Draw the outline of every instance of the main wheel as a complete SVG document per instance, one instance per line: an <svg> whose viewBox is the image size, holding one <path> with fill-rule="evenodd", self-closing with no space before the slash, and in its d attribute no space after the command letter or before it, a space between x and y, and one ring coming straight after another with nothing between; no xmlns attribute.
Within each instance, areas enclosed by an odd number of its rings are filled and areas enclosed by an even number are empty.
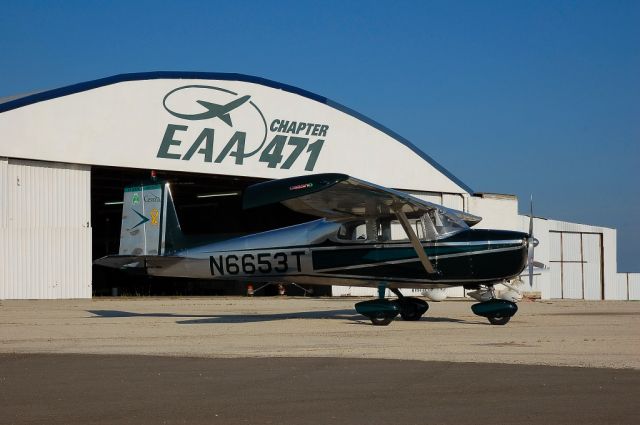
<svg viewBox="0 0 640 425"><path fill-rule="evenodd" d="M486 317L492 325L504 325L510 321L511 316L506 316L495 315L491 316Z"/></svg>
<svg viewBox="0 0 640 425"><path fill-rule="evenodd" d="M391 316L386 314L382 312L378 313L375 313L375 314L369 317L373 325L378 326L385 326L389 325L394 318L396 316Z"/></svg>
<svg viewBox="0 0 640 425"><path fill-rule="evenodd" d="M396 301L400 307L400 314L403 320L408 321L416 321L420 320L422 316L428 309L428 305L425 301L415 298L410 297L406 297Z"/></svg>

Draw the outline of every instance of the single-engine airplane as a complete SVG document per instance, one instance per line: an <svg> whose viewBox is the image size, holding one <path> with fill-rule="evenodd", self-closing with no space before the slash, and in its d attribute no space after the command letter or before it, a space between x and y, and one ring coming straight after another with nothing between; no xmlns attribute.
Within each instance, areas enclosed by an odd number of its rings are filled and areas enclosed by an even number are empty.
<svg viewBox="0 0 640 425"><path fill-rule="evenodd" d="M514 301L495 297L494 285L517 278L529 263L529 284L532 285L533 251L538 242L533 236L532 215L528 233L512 231L470 229L482 219L474 215L422 200L399 191L383 187L343 174L317 174L263 182L247 187L243 194L243 208L252 208L278 202L293 210L320 218L310 222L253 234L186 247L172 199L169 183L136 186L125 189L120 254L97 259L95 264L159 276L308 284L378 287L380 298L356 303L356 311L370 319L374 325L388 325L399 313L403 320L418 321L428 308L428 303L419 298L403 296L401 288L433 289L459 286L476 290L477 299L485 300L472 306L472 312L488 319L492 325L505 325L518 310ZM384 299L387 288L397 295L398 299ZM140 216L149 218L141 222Z"/></svg>

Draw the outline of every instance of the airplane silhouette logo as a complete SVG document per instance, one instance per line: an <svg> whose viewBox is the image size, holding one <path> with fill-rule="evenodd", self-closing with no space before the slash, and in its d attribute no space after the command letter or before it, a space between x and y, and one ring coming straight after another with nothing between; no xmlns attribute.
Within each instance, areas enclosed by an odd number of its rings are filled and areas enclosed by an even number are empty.
<svg viewBox="0 0 640 425"><path fill-rule="evenodd" d="M194 120L201 120L217 118L224 122L231 127L233 124L230 116L230 112L247 102L251 96L246 95L232 101L223 105L205 101L203 100L197 100L197 103L206 108L206 111L193 114L184 114L173 111L167 109L171 114L181 119Z"/></svg>

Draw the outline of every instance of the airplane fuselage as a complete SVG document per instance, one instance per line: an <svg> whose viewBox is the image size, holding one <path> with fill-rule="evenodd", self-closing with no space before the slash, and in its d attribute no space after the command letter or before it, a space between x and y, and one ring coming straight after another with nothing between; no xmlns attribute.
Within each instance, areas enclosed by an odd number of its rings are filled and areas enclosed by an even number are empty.
<svg viewBox="0 0 640 425"><path fill-rule="evenodd" d="M423 248L437 272L430 274L426 272L410 242L405 240L380 242L376 241L338 240L335 236L340 224L324 220L316 221L213 243L175 252L172 257L181 257L183 261L148 268L148 273L154 275L212 279L302 283L307 284L365 286L377 286L381 281L391 286L425 288L456 286L465 284L497 282L517 276L524 269L527 259L527 233L495 230L464 230L446 238L422 243Z"/></svg>

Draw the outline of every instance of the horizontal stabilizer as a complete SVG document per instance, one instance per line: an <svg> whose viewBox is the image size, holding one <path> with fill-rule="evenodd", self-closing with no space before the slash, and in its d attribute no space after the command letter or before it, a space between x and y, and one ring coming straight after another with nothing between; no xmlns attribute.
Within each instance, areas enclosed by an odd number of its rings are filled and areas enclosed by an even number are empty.
<svg viewBox="0 0 640 425"><path fill-rule="evenodd" d="M141 272L146 271L150 269L171 267L185 259L183 257L147 255L143 256L117 255L103 257L94 261L93 264L101 266L123 270L137 270ZM149 272L149 274L156 274L158 273L153 273Z"/></svg>

